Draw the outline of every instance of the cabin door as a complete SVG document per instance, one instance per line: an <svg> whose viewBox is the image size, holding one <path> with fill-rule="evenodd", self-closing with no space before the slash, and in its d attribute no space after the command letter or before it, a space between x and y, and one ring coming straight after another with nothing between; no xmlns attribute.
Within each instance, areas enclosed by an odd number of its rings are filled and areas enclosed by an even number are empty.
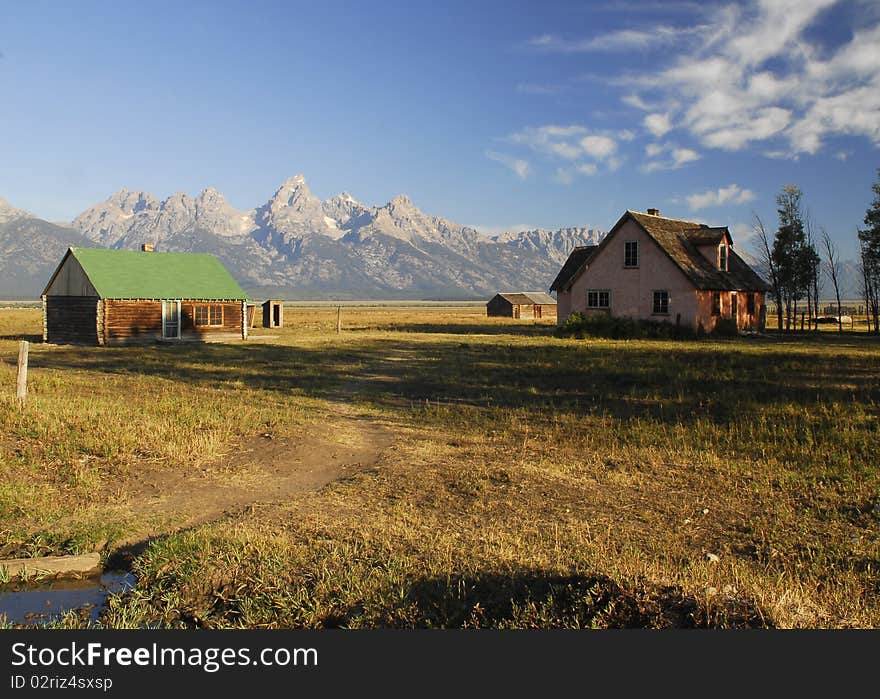
<svg viewBox="0 0 880 699"><path fill-rule="evenodd" d="M162 303L163 339L180 339L180 328L181 302L173 300L164 300Z"/></svg>

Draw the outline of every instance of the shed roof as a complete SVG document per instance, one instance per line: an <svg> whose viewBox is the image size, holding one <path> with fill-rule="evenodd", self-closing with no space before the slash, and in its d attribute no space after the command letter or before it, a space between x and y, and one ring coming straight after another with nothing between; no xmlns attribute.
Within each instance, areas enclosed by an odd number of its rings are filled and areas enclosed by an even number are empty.
<svg viewBox="0 0 880 699"><path fill-rule="evenodd" d="M567 284L592 257L599 245L588 245L574 248L550 287L551 291L563 289Z"/></svg>
<svg viewBox="0 0 880 699"><path fill-rule="evenodd" d="M70 248L59 266L59 270L70 255L78 261L100 298L158 299L247 300L247 296L240 286L216 257L210 254L198 253L143 252L97 248L75 248ZM54 274L44 293L48 290L55 278Z"/></svg>
<svg viewBox="0 0 880 699"><path fill-rule="evenodd" d="M504 292L497 295L514 305L556 305L556 300L548 294L544 292L539 292L531 291L529 292Z"/></svg>

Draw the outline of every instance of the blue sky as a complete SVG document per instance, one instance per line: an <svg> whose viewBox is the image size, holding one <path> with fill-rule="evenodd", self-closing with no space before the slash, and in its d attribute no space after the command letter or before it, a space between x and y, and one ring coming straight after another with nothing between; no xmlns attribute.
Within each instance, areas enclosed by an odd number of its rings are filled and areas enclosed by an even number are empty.
<svg viewBox="0 0 880 699"><path fill-rule="evenodd" d="M625 209L660 208L663 214L729 225L742 243L754 211L775 225L775 195L785 183L798 183L814 222L829 229L851 256L880 162L880 8L876 1L807 0L753 3L629 2L469 2L270 2L178 3L0 2L0 197L50 220L67 220L119 188L145 189L160 197L216 186L240 209L260 205L290 175L304 172L314 193L324 198L346 190L365 203L380 204L405 191L422 210L490 231L524 227L611 226Z"/></svg>

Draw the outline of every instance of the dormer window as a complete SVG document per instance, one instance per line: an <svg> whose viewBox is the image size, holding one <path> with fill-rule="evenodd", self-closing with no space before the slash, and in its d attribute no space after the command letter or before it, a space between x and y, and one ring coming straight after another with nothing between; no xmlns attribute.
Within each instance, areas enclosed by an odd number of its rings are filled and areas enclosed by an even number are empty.
<svg viewBox="0 0 880 699"><path fill-rule="evenodd" d="M722 243L719 247L719 270L724 271L728 271L728 249L726 244Z"/></svg>

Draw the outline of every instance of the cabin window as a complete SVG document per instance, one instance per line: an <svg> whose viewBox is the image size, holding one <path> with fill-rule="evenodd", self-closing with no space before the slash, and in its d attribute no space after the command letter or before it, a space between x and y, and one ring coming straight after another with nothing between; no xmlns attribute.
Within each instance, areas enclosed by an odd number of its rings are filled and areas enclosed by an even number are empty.
<svg viewBox="0 0 880 699"><path fill-rule="evenodd" d="M196 326L223 326L223 309L221 305L201 305L194 307L194 320Z"/></svg>
<svg viewBox="0 0 880 699"><path fill-rule="evenodd" d="M627 241L625 244L624 267L638 267L639 263L638 256L638 241Z"/></svg>
<svg viewBox="0 0 880 699"><path fill-rule="evenodd" d="M755 294L747 294L747 313L750 315L755 315Z"/></svg>
<svg viewBox="0 0 880 699"><path fill-rule="evenodd" d="M653 314L661 314L668 315L669 311L669 292L666 290L655 290L653 293Z"/></svg>
<svg viewBox="0 0 880 699"><path fill-rule="evenodd" d="M738 318L738 295L735 291L731 293L731 315L734 319Z"/></svg>
<svg viewBox="0 0 880 699"><path fill-rule="evenodd" d="M716 291L712 293L712 316L719 316L721 313L721 293Z"/></svg>
<svg viewBox="0 0 880 699"><path fill-rule="evenodd" d="M603 308L606 309L610 307L610 291L606 290L588 290L587 295L587 307L593 309Z"/></svg>
<svg viewBox="0 0 880 699"><path fill-rule="evenodd" d="M728 271L728 250L727 245L721 244L719 248L719 269L722 271Z"/></svg>

